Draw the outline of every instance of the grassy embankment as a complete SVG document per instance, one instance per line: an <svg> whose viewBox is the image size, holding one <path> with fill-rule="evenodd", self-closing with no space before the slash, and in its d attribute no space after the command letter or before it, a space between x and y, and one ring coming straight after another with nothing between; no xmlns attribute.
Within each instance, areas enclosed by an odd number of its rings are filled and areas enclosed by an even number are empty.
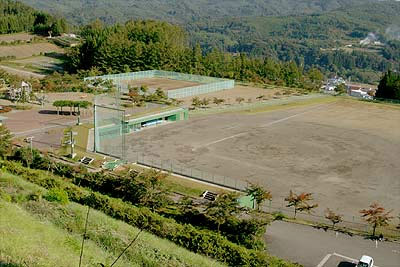
<svg viewBox="0 0 400 267"><path fill-rule="evenodd" d="M0 222L1 241L0 246L0 264L16 264L8 266L73 266L78 264L87 208L83 206L72 202L64 205L43 200L35 201L35 196L45 195L47 190L26 181L19 177L3 172L0 176L1 193L0 208L1 217ZM90 210L87 237L84 250L83 266L95 265L99 263L110 265L120 253L138 233L138 229L127 224L109 217L98 211ZM223 265L205 257L192 253L168 241L142 231L137 241L124 255L116 266L158 266L162 265L171 266L219 266Z"/></svg>

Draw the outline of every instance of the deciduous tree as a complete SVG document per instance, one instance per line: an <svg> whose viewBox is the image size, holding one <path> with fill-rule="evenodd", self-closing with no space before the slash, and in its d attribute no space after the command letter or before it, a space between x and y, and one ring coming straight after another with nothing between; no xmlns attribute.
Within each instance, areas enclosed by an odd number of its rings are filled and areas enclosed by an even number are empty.
<svg viewBox="0 0 400 267"><path fill-rule="evenodd" d="M219 195L215 201L209 203L205 211L206 216L217 223L217 227L218 233L220 230L220 226L226 222L230 218L238 214L242 210L239 206L238 199L238 193L224 193Z"/></svg>
<svg viewBox="0 0 400 267"><path fill-rule="evenodd" d="M333 225L333 230L335 227L335 225L343 221L343 216L338 214L337 214L328 208L326 211L325 216L325 218L331 221Z"/></svg>
<svg viewBox="0 0 400 267"><path fill-rule="evenodd" d="M0 125L0 158L5 158L10 153L11 149L11 140L12 136L10 132L6 126L2 125Z"/></svg>
<svg viewBox="0 0 400 267"><path fill-rule="evenodd" d="M237 103L240 104L244 101L246 100L242 97L237 97L236 100Z"/></svg>
<svg viewBox="0 0 400 267"><path fill-rule="evenodd" d="M219 106L221 104L225 102L225 100L221 98L214 97L213 102L215 104Z"/></svg>
<svg viewBox="0 0 400 267"><path fill-rule="evenodd" d="M296 218L297 212L305 211L309 212L313 209L319 206L317 205L319 204L310 204L307 202L313 200L312 195L312 193L306 193L304 192L298 195L294 193L290 190L289 196L285 198L285 202L286 200L288 202L287 207L293 207L294 209L294 218Z"/></svg>
<svg viewBox="0 0 400 267"><path fill-rule="evenodd" d="M197 108L201 106L202 104L202 102L199 97L194 97L192 100L192 106L195 108Z"/></svg>
<svg viewBox="0 0 400 267"><path fill-rule="evenodd" d="M246 191L247 195L252 197L254 202L255 200L257 204L257 209L259 212L260 208L260 205L266 200L272 200L272 196L271 192L256 184L252 184L250 183L249 187L246 188Z"/></svg>
<svg viewBox="0 0 400 267"><path fill-rule="evenodd" d="M373 227L373 231L372 235L375 236L376 231L377 227L380 227L387 226L389 222L393 217L389 214L393 211L390 211L386 212L385 208L381 206L377 203L374 203L369 206L369 209L364 209L359 212L363 215L361 215L365 220L368 223Z"/></svg>

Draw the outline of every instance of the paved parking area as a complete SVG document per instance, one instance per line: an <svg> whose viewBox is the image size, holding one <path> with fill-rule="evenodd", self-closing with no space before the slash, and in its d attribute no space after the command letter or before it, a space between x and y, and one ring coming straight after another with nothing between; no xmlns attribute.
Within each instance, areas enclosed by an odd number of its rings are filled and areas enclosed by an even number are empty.
<svg viewBox="0 0 400 267"><path fill-rule="evenodd" d="M327 254L324 258L317 266L318 267L354 267L358 264L358 259L356 259L343 255L337 253L333 253L331 254ZM374 267L378 267L380 266L374 265Z"/></svg>
<svg viewBox="0 0 400 267"><path fill-rule="evenodd" d="M265 238L268 250L271 254L290 261L299 263L306 267L353 267L358 260L363 255L372 256L377 267L400 267L400 244L389 242L377 242L368 240L358 236L351 237L347 235L339 234L337 235L331 231L318 230L308 226L301 225L277 221L268 226Z"/></svg>

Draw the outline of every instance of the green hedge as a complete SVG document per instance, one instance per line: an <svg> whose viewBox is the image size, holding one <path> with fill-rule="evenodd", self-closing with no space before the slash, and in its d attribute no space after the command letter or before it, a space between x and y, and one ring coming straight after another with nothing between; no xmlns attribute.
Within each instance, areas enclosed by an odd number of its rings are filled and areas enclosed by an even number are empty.
<svg viewBox="0 0 400 267"><path fill-rule="evenodd" d="M207 230L200 230L188 224L184 225L178 224L175 220L162 217L146 208L140 208L126 203L121 200L109 197L77 186L58 177L46 175L45 171L34 170L24 167L18 163L7 161L0 161L0 167L31 182L48 189L55 188L61 189L68 193L68 197L72 201L89 206L117 219L124 221L131 225L145 230L160 237L168 239L194 252L208 256L232 266L268 266L266 255L258 251L247 249L231 242L222 236Z"/></svg>

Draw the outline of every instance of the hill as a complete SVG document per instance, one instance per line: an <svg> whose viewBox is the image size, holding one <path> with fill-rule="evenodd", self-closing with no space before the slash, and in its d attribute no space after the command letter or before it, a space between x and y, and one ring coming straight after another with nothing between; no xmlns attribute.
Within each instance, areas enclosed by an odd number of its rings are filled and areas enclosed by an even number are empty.
<svg viewBox="0 0 400 267"><path fill-rule="evenodd" d="M325 72L337 72L343 75L352 76L357 79L366 82L377 80L382 72L389 68L398 68L398 43L395 39L399 37L395 30L400 24L400 2L382 2L371 4L367 4L343 8L320 14L292 16L230 18L194 23L187 26L193 43L200 42L202 47L208 50L215 47L234 53L242 52L258 56L265 56L274 57L284 61L293 60L307 68L317 66ZM361 45L360 42L365 38L365 43Z"/></svg>
<svg viewBox="0 0 400 267"><path fill-rule="evenodd" d="M12 266L73 266L78 264L87 208L81 205L71 202L63 205L57 202L51 202L41 198L48 191L43 188L27 182L20 177L2 172L0 176L0 211L2 215L0 221L0 230L5 238L1 238L0 247L1 252L0 259L0 265L5 264ZM117 220L111 218L100 212L92 210L89 217L88 229L83 258L83 266L90 266L102 263L108 266L117 258L120 253L138 233L139 229ZM141 266L145 265L154 266L164 265L169 266L224 266L206 257L194 254L172 243L145 232L142 232L135 245L129 249L119 261L119 266Z"/></svg>
<svg viewBox="0 0 400 267"><path fill-rule="evenodd" d="M134 1L120 0L109 1L105 0L61 0L57 1L47 0L22 0L22 2L39 9L48 11L53 14L59 14L64 16L71 22L79 24L85 24L97 18L107 23L112 24L118 22L124 22L131 19L155 19L184 24L184 23L208 19L231 17L258 16L309 14L317 12L323 12L355 4L378 2L378 0L286 0L282 1L270 0L255 0L251 1L235 0L223 0L219 1L203 0L138 0Z"/></svg>

